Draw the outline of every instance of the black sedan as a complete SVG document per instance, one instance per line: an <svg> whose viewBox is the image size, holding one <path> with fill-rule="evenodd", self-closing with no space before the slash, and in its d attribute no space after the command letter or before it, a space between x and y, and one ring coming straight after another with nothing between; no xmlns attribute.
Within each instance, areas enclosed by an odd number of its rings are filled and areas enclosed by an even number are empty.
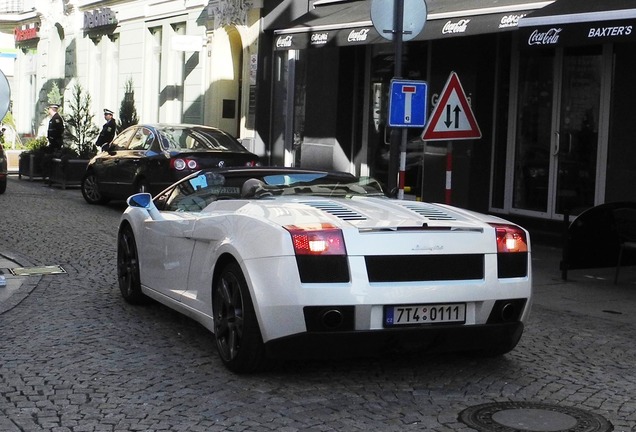
<svg viewBox="0 0 636 432"><path fill-rule="evenodd" d="M236 138L219 129L207 126L183 124L142 124L129 127L115 138L110 144L104 146L101 152L90 161L81 184L82 195L89 204L103 204L112 199L125 199L134 193L145 192L156 194L183 177L203 168L238 166L254 166L258 164L258 156L245 149Z"/></svg>

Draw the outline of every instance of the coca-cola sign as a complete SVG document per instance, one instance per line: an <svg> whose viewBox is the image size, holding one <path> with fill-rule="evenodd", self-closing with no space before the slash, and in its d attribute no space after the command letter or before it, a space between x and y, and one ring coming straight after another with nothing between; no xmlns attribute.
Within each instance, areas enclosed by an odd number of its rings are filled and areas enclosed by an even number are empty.
<svg viewBox="0 0 636 432"><path fill-rule="evenodd" d="M442 34L450 34L465 33L468 25L471 20L469 19L461 19L455 22L450 21L446 22L442 29Z"/></svg>
<svg viewBox="0 0 636 432"><path fill-rule="evenodd" d="M366 28L362 29L356 30L352 30L349 34L347 38L347 42L366 42L369 34L370 30Z"/></svg>
<svg viewBox="0 0 636 432"><path fill-rule="evenodd" d="M536 29L533 31L528 39L528 45L554 45L558 44L560 35L562 28L551 28L546 31L540 31Z"/></svg>
<svg viewBox="0 0 636 432"><path fill-rule="evenodd" d="M276 47L279 48L290 48L292 45L293 41L293 37L292 35L288 35L286 36L279 36L277 40L276 41Z"/></svg>

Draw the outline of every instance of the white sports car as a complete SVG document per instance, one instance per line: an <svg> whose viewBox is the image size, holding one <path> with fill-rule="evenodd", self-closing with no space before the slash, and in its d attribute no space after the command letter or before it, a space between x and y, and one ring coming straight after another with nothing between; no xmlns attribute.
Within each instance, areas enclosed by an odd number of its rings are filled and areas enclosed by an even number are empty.
<svg viewBox="0 0 636 432"><path fill-rule="evenodd" d="M118 278L122 295L126 301L139 304L150 297L202 323L213 332L222 362L233 372L249 372L260 368L274 358L287 358L364 355L398 350L477 351L487 355L501 355L515 348L520 338L530 309L532 296L529 234L522 228L499 218L443 205L387 198L377 181L348 174L299 169L258 167L205 170L185 178L153 198L144 192L130 197L118 233Z"/></svg>

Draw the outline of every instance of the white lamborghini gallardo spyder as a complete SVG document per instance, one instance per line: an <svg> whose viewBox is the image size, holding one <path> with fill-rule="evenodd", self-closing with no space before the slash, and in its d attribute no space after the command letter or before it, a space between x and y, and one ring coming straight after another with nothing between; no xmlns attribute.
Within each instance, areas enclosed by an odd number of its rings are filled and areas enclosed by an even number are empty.
<svg viewBox="0 0 636 432"><path fill-rule="evenodd" d="M152 298L194 319L213 332L221 360L232 372L251 372L278 358L308 358L370 355L393 351L476 351L486 355L501 355L513 349L520 339L531 307L532 289L529 233L519 226L499 218L444 205L387 198L377 181L344 173L288 168L257 167L204 170L182 179L152 199L146 192L131 196L120 223L118 238L118 279L122 295L129 303L140 303Z"/></svg>

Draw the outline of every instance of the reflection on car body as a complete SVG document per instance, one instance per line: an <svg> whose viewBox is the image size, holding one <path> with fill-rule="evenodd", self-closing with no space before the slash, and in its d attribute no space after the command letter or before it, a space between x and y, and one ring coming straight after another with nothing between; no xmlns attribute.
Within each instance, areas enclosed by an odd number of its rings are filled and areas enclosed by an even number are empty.
<svg viewBox="0 0 636 432"><path fill-rule="evenodd" d="M82 182L82 193L87 202L93 204L104 203L112 199L124 199L135 192L146 192L157 193L176 181L202 168L230 166L252 166L258 164L258 157L248 151L232 136L218 129L201 125L143 124L129 127L108 144L102 147L102 152L90 161Z"/></svg>
<svg viewBox="0 0 636 432"><path fill-rule="evenodd" d="M257 167L204 170L178 181L152 199L147 193L132 196L119 224L117 265L120 290L128 302L139 303L152 298L199 321L214 333L219 355L226 366L237 373L257 370L273 359L334 357L379 354L392 350L475 351L490 355L504 354L518 345L531 305L530 241L526 230L502 219L449 206L387 198L378 182L370 178L358 178L350 174L290 168Z"/></svg>

